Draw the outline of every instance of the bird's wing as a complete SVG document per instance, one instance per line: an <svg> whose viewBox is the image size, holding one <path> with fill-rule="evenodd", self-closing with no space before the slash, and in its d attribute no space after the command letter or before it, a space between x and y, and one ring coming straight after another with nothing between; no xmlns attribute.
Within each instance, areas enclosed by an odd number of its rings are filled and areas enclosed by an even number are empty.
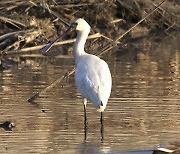
<svg viewBox="0 0 180 154"><path fill-rule="evenodd" d="M77 67L76 70L76 82L78 89L82 95L82 97L84 97L92 101L97 108L99 107L100 103L100 101L98 97L99 89L98 90L99 85L99 81L97 80L99 80L96 74L91 71L89 71L87 65L81 65L81 67Z"/></svg>
<svg viewBox="0 0 180 154"><path fill-rule="evenodd" d="M107 97L107 98L106 101L109 98L109 94L104 94L106 93L107 85L108 81L107 80L109 77L109 69L108 67L106 69L105 67L104 66L104 62L102 63L98 63L99 65L103 65L101 66L96 67L96 64L93 68L92 65L88 65L93 63L82 63L79 65L80 67L77 66L76 71L76 82L78 89L82 95L84 97L92 101L96 108L98 108L101 106L103 101L104 101L103 97ZM106 106L107 101L105 103ZM111 77L110 78L111 80ZM111 90L111 87L110 88ZM108 96L105 96L106 95Z"/></svg>

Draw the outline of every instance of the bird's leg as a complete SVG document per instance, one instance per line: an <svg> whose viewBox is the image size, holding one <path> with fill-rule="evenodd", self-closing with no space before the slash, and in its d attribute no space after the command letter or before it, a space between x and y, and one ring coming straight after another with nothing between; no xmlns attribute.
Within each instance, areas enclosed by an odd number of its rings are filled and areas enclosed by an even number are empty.
<svg viewBox="0 0 180 154"><path fill-rule="evenodd" d="M86 109L86 105L84 103L84 124L86 125L87 124L87 120Z"/></svg>
<svg viewBox="0 0 180 154"><path fill-rule="evenodd" d="M84 124L86 125L87 124L87 120L86 111L87 100L88 99L84 98L81 100L83 101L84 109Z"/></svg>
<svg viewBox="0 0 180 154"><path fill-rule="evenodd" d="M100 120L101 124L101 131L100 129L101 133L101 142L103 142L104 138L104 123L103 112L101 112L101 116Z"/></svg>
<svg viewBox="0 0 180 154"><path fill-rule="evenodd" d="M84 109L84 139L86 142L87 136L87 119L86 110L87 100L88 99L84 98L81 100L83 101Z"/></svg>

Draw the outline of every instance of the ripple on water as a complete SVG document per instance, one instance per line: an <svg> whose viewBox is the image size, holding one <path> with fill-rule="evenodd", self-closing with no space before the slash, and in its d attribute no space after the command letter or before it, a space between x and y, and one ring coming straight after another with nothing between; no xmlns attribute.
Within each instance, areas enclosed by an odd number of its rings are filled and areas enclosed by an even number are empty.
<svg viewBox="0 0 180 154"><path fill-rule="evenodd" d="M40 60L35 64L29 65L24 68L20 64L14 68L1 72L0 77L0 112L1 116L0 123L9 120L17 124L13 131L6 131L0 127L0 153L16 153L20 152L27 153L90 153L117 152L123 150L149 149L159 144L174 141L180 141L180 117L179 113L180 109L180 92L179 87L180 83L179 76L179 58L180 54L175 47L168 48L169 43L158 45L152 43L152 47L147 51L144 58L136 62L134 60L134 55L130 51L126 54L122 55L114 54L108 61L113 77L113 87L111 97L104 115L104 138L103 143L100 131L100 114L96 112L94 106L88 102L87 109L88 121L87 138L85 142L85 138L83 116L83 108L79 94L76 89L73 76L58 85L44 93L32 105L26 101L34 94L40 91L55 80L73 67L72 59L68 60L55 59L53 62L41 62ZM16 68L21 66L21 70Z"/></svg>

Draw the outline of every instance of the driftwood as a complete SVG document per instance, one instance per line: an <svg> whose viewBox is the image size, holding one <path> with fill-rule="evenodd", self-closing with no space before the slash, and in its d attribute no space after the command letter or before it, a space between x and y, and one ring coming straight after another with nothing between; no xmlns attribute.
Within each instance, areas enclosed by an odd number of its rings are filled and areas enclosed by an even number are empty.
<svg viewBox="0 0 180 154"><path fill-rule="evenodd" d="M11 51L11 50L16 51L19 49L22 44L26 44L33 41L34 40L40 35L44 32L40 29L30 28L32 29L18 31L14 32L7 33L1 36L0 37L0 43L1 41L0 46L1 50L3 50L3 53L9 54L7 53Z"/></svg>
<svg viewBox="0 0 180 154"><path fill-rule="evenodd" d="M166 1L168 0L165 0L163 1L158 5L149 13L142 19L133 26L127 30L124 34L120 35L117 36L114 40L109 43L104 47L97 52L96 55L99 56L107 52L115 46L118 40L119 41L121 39L136 27L152 14ZM41 94L52 88L59 83L64 79L68 77L75 72L75 68L74 68L70 71L65 73L65 74L55 81L41 91L36 94L32 97L28 99L28 102L33 103L34 103L34 100L38 98L38 96L39 98Z"/></svg>
<svg viewBox="0 0 180 154"><path fill-rule="evenodd" d="M46 46L48 44L43 44L45 45L40 45L31 47L23 48L19 50L15 51L10 51L7 53L4 54L7 56L8 56L16 54L22 54L35 51L39 50ZM70 39L68 40L57 42L53 45L55 46L62 45L71 43L75 42L75 39ZM99 33L98 33L88 36L88 39L100 38L101 37L105 38L109 40L111 40L111 39L106 37Z"/></svg>

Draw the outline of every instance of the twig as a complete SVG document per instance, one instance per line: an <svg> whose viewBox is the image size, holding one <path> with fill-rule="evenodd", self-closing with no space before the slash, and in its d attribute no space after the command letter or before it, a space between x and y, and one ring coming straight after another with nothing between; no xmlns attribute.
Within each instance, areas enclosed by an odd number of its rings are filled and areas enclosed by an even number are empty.
<svg viewBox="0 0 180 154"><path fill-rule="evenodd" d="M33 103L34 103L34 100L39 97L40 97L40 94L45 92L52 88L57 84L63 80L64 79L68 77L75 72L75 68L74 68L69 72L67 72L62 76L58 79L56 80L44 89L36 94L32 97L29 99L28 98L28 102Z"/></svg>
<svg viewBox="0 0 180 154"><path fill-rule="evenodd" d="M168 0L165 0L163 1L158 5L149 13L143 18L133 26L126 31L126 32L121 35L116 37L117 38L113 39L115 40L109 43L99 51L98 50L97 55L101 55L107 52L108 51L110 50L107 50L107 49L117 43L117 41L121 39L136 27L141 23L152 14L166 1Z"/></svg>
<svg viewBox="0 0 180 154"><path fill-rule="evenodd" d="M17 25L23 26L21 27L25 27L27 26L19 22L12 19L1 16L0 15L0 20L2 20L9 23L14 26L20 29L22 29Z"/></svg>
<svg viewBox="0 0 180 154"><path fill-rule="evenodd" d="M112 41L114 40L106 36L101 34L101 37L111 41Z"/></svg>
<svg viewBox="0 0 180 154"><path fill-rule="evenodd" d="M20 57L27 58L27 57L30 58L44 58L44 55L38 53L36 54L28 54L20 55ZM63 59L69 59L74 57L71 55L58 55L56 56L52 56L55 57L56 59L60 58Z"/></svg>
<svg viewBox="0 0 180 154"><path fill-rule="evenodd" d="M31 30L33 29L28 29L30 30L23 30L12 32L7 33L0 36L0 40L5 39L5 38L10 36L16 34L23 32L33 31Z"/></svg>
<svg viewBox="0 0 180 154"><path fill-rule="evenodd" d="M123 19L116 19L111 21L108 23L114 24L120 22L120 23L125 22Z"/></svg>
<svg viewBox="0 0 180 154"><path fill-rule="evenodd" d="M79 4L65 4L54 6L55 5L50 5L51 8L67 8L80 7L92 5L92 3L83 3Z"/></svg>
<svg viewBox="0 0 180 154"><path fill-rule="evenodd" d="M168 0L165 0L163 1L158 5L149 13L142 19L129 29L124 33L122 35L118 35L114 40L109 43L95 54L99 56L105 53L114 47L114 45L117 41L121 39L131 31L137 26L141 23L147 18L155 11L166 1ZM63 76L58 79L44 89L38 93L34 95L34 96L27 100L29 101L27 102L34 103L34 100L40 96L40 94L46 92L48 90L53 87L60 82L65 78L69 76L75 72L75 68L73 68L70 72L66 72Z"/></svg>
<svg viewBox="0 0 180 154"><path fill-rule="evenodd" d="M31 52L36 50L40 50L41 49L47 45L49 44L45 44L43 45L42 45L31 47L21 49L17 51L10 51L7 53L5 53L6 56L11 55L18 54L22 54L22 51L24 53ZM68 40L57 42L53 45L55 46L60 45L62 45L75 42L76 39L71 39L69 40ZM102 35L99 33L98 33L88 36L88 39L92 39L101 37Z"/></svg>
<svg viewBox="0 0 180 154"><path fill-rule="evenodd" d="M13 34L16 34L11 37L16 39L16 41L12 42L13 43L7 45L5 49L3 49L2 55L3 54L7 55L8 51L12 50L17 51L20 47L21 42L26 43L32 42L35 39L40 35L42 34L42 30L39 28L40 29L36 29L32 28L32 29L22 31L18 31L18 32ZM8 33L6 36L6 34L1 37L2 38L7 38L2 42L6 42L4 41L8 40L12 38L8 38L9 35L10 37L12 33Z"/></svg>
<svg viewBox="0 0 180 154"><path fill-rule="evenodd" d="M63 19L62 20L62 16L61 18L60 15L54 11L50 9L47 3L46 3L44 7L42 4L42 7L48 11L48 12L56 17L67 26L71 25Z"/></svg>

